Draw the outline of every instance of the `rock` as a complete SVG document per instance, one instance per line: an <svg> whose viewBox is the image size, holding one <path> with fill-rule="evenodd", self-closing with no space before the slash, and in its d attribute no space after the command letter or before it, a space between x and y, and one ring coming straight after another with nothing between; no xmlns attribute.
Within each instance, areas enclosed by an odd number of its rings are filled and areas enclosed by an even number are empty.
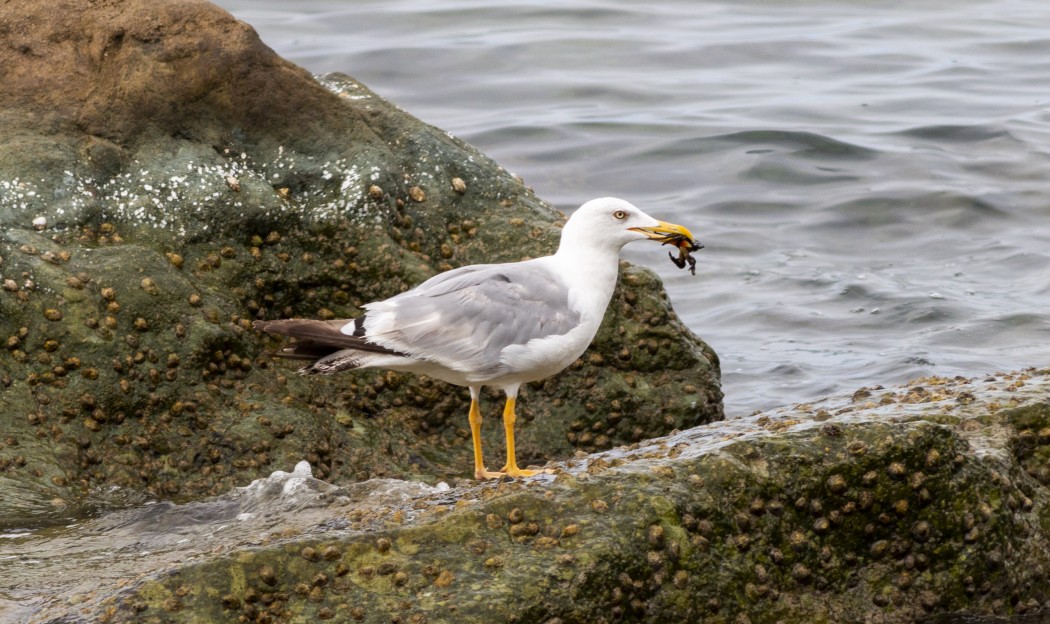
<svg viewBox="0 0 1050 624"><path fill-rule="evenodd" d="M772 613L781 623L848 622L985 621L972 616L1007 616L1048 610L1050 567L1050 499L1045 471L1050 439L1050 369L997 375L988 381L930 378L907 387L879 391L872 403L858 406L846 395L737 420L703 426L634 446L563 462L546 481L474 484L420 495L411 502L389 501L330 513L350 520L349 526L311 530L266 546L242 548L158 573L111 599L105 622L232 621L265 613L276 620L314 621L325 608L340 622L575 622L766 621ZM886 467L903 465L906 478L893 478ZM179 612L163 611L173 598L181 600ZM304 559L305 550L334 556Z"/></svg>
<svg viewBox="0 0 1050 624"><path fill-rule="evenodd" d="M56 3L6 3L0 7L0 271L0 430L0 491L19 491L20 497L0 497L0 527L68 517L112 488L180 501L215 495L306 458L318 477L338 483L389 475L434 480L469 474L472 466L466 422L468 394L434 380L379 371L305 380L269 355L280 343L249 330L253 318L357 316L360 304L395 294L453 266L542 255L556 248L560 215L477 150L409 116L346 75L317 78L273 54L249 27L205 1L61 0ZM679 322L653 273L625 265L620 286L595 345L570 372L524 389L519 408L519 459L536 462L598 450L722 418L717 357ZM492 465L501 452L502 432L495 395L486 395L485 435Z"/></svg>

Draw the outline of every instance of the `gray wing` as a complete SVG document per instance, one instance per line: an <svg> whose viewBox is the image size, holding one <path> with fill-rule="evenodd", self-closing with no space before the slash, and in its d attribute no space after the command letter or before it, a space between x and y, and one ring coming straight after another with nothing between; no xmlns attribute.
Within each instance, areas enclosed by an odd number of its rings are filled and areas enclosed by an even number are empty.
<svg viewBox="0 0 1050 624"><path fill-rule="evenodd" d="M370 341L417 358L433 361L454 370L484 374L498 373L501 369L500 354L508 346L525 344L533 340L566 333L579 324L581 316L568 305L569 292L562 281L542 264L523 262L510 264L468 266L438 275L414 289L383 301L366 305L365 333Z"/></svg>

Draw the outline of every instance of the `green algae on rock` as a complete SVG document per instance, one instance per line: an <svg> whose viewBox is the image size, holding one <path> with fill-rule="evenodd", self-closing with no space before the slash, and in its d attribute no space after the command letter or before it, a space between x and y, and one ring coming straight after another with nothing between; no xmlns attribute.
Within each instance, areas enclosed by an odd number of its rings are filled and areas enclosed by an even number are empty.
<svg viewBox="0 0 1050 624"><path fill-rule="evenodd" d="M411 505L381 505L348 516L352 525L240 551L158 574L111 602L104 622L254 621L419 622L785 622L916 622L947 614L1007 616L1050 610L1050 499L1045 485L1028 473L1026 462L1050 444L1033 432L1046 428L1050 369L997 375L984 381L930 378L896 389L879 388L745 418L698 427L642 444L564 462L547 481L467 485L416 499Z"/></svg>
<svg viewBox="0 0 1050 624"><path fill-rule="evenodd" d="M376 372L305 381L267 356L277 343L250 331L251 319L296 316L327 318L356 316L361 304L397 293L453 266L548 254L557 244L560 215L479 151L399 110L346 75L315 78L272 53L249 27L207 2L183 0L158 4L144 0L63 0L56 4L8 3L0 7L0 110L0 339L5 345L0 357L0 488L25 495L0 499L0 524L35 522L68 510L93 489L121 488L181 500L216 494L306 458L320 477L334 481L412 475L431 480L470 473L464 395L434 380ZM518 449L523 458L544 460L604 448L723 418L715 353L679 322L653 273L628 266L599 338L571 372L525 389ZM498 418L487 419L487 436L499 431Z"/></svg>

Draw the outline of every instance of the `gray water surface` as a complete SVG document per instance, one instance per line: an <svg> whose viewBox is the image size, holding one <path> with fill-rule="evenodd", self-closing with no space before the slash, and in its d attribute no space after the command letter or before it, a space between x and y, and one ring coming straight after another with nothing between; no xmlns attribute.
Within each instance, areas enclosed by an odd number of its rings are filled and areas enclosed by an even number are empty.
<svg viewBox="0 0 1050 624"><path fill-rule="evenodd" d="M478 146L560 208L568 210L597 195L620 195L655 215L690 226L705 245L695 277L674 268L660 249L641 244L628 247L627 258L661 273L677 311L722 357L727 413L732 417L863 385L896 383L927 374L965 375L1044 364L1050 360L1050 254L1046 227L1050 211L1050 5L1034 0L880 3L864 1L732 2L577 0L550 2L319 0L222 0L218 3L253 25L276 52L316 73L348 72L411 113Z"/></svg>

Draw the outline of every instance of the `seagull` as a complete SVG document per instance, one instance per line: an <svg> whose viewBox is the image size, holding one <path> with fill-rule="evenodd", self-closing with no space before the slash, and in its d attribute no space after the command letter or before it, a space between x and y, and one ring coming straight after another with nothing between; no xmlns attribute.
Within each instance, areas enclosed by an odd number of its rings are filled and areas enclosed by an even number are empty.
<svg viewBox="0 0 1050 624"><path fill-rule="evenodd" d="M469 265L444 272L401 294L364 305L364 314L354 319L332 320L291 319L253 322L255 330L295 338L278 356L310 361L299 371L304 374L327 374L363 368L378 368L421 374L470 389L471 401L468 419L472 435L475 479L531 477L541 471L519 468L514 447L515 405L522 384L552 376L576 361L591 343L601 323L617 282L619 254L625 244L638 240L651 240L679 247L684 257L700 248L687 228L655 219L628 202L617 198L599 198L584 203L566 222L555 254L514 263ZM500 389L507 395L502 417L506 436L506 464L497 472L487 470L483 461L479 396L483 385Z"/></svg>

